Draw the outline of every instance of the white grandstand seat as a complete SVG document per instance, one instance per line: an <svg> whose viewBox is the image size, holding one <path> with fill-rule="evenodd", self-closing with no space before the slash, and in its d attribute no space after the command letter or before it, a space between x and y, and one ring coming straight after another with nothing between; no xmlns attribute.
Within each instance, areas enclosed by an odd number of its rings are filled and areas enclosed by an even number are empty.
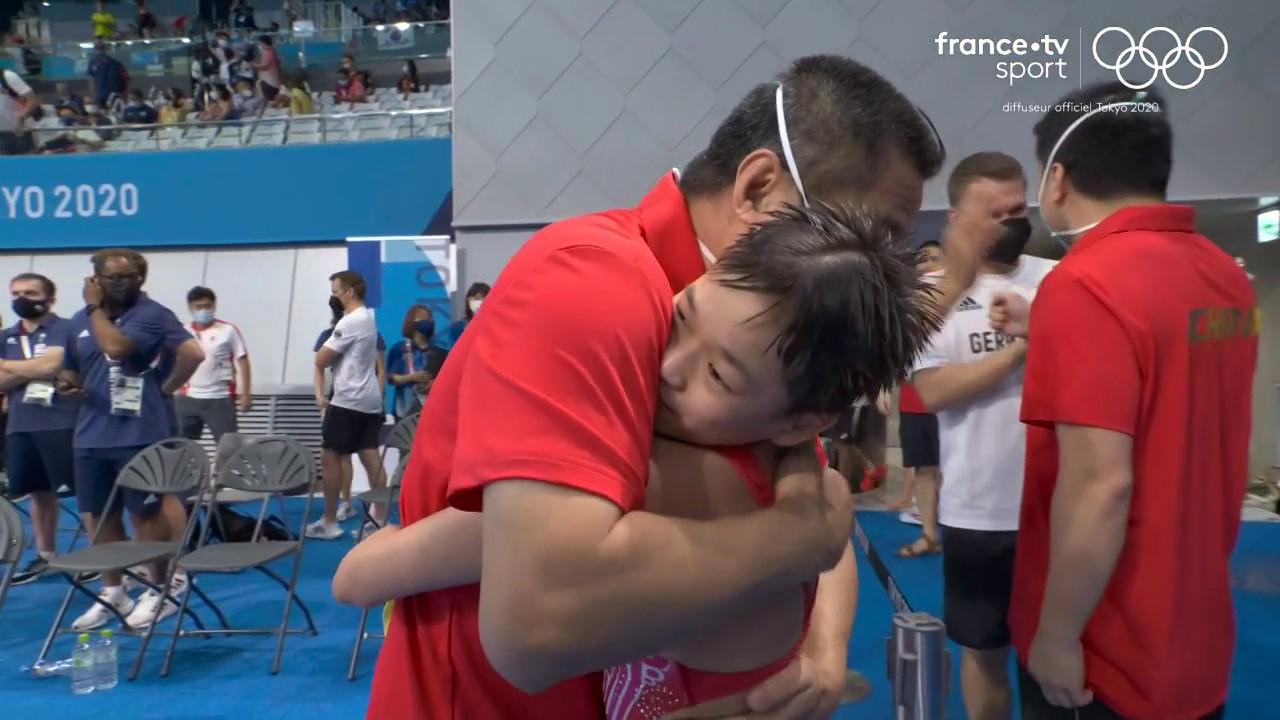
<svg viewBox="0 0 1280 720"><path fill-rule="evenodd" d="M282 134L255 134L249 141L249 146L274 146L283 145L286 137Z"/></svg>
<svg viewBox="0 0 1280 720"><path fill-rule="evenodd" d="M395 131L389 128L369 128L359 130L357 138L360 140L387 140L395 138Z"/></svg>
<svg viewBox="0 0 1280 720"><path fill-rule="evenodd" d="M232 148L241 147L243 143L236 133L226 133L224 132L216 137L208 146L212 148Z"/></svg>
<svg viewBox="0 0 1280 720"><path fill-rule="evenodd" d="M189 136L173 142L171 149L178 150L204 149L207 148L211 139L210 137L193 137Z"/></svg>
<svg viewBox="0 0 1280 720"><path fill-rule="evenodd" d="M290 133L316 133L320 132L321 122L318 118L306 118L308 119L292 120L288 123L288 129Z"/></svg>
<svg viewBox="0 0 1280 720"><path fill-rule="evenodd" d="M147 129L140 129L138 130L126 130L121 133L121 139L138 141L151 139L153 130Z"/></svg>
<svg viewBox="0 0 1280 720"><path fill-rule="evenodd" d="M300 133L295 131L289 133L287 143L291 145L316 144L320 142L320 137L319 133Z"/></svg>
<svg viewBox="0 0 1280 720"><path fill-rule="evenodd" d="M394 130L396 139L403 139L412 137L412 129L406 126L407 127L399 127Z"/></svg>
<svg viewBox="0 0 1280 720"><path fill-rule="evenodd" d="M109 152L129 152L135 150L135 142L131 140L113 140L105 143L102 151Z"/></svg>
<svg viewBox="0 0 1280 720"><path fill-rule="evenodd" d="M208 140L214 137L217 133L217 128L213 126L196 126L187 128L184 136L185 139L200 140Z"/></svg>
<svg viewBox="0 0 1280 720"><path fill-rule="evenodd" d="M412 127L414 116L406 115L401 115L399 116L391 116L390 119L391 127L398 129L408 129Z"/></svg>
<svg viewBox="0 0 1280 720"><path fill-rule="evenodd" d="M182 137L184 130L181 126L170 125L159 128L155 131L156 139L170 141L178 139Z"/></svg>
<svg viewBox="0 0 1280 720"><path fill-rule="evenodd" d="M289 115L289 110L286 108L267 108L263 113L263 117L283 117Z"/></svg>
<svg viewBox="0 0 1280 720"><path fill-rule="evenodd" d="M390 127L390 117L383 115L368 117L361 117L355 118L352 124L352 129L356 130L377 129L385 129Z"/></svg>

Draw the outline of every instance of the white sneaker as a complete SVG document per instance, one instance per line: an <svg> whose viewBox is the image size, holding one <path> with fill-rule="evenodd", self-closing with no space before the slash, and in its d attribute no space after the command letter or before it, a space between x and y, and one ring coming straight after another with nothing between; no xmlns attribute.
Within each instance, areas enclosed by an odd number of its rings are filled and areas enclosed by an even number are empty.
<svg viewBox="0 0 1280 720"><path fill-rule="evenodd" d="M922 526L922 522L917 512L913 510L911 511L904 511L900 513L899 518L900 522L918 526Z"/></svg>
<svg viewBox="0 0 1280 720"><path fill-rule="evenodd" d="M381 526L375 522L366 522L363 526L363 537L367 538L379 530ZM361 528L356 529L351 531L351 537L357 541L361 540Z"/></svg>
<svg viewBox="0 0 1280 720"><path fill-rule="evenodd" d="M126 575L123 578L123 587L126 593L131 593L137 590L147 589L146 585ZM136 574L150 582L154 582L151 577L149 566L134 566L127 569L132 573Z"/></svg>
<svg viewBox="0 0 1280 720"><path fill-rule="evenodd" d="M343 536L343 530L335 523L331 525L326 524L324 520L322 519L309 524L306 529L305 534L307 538L326 540L335 540Z"/></svg>
<svg viewBox="0 0 1280 720"><path fill-rule="evenodd" d="M353 507L347 502L341 502L337 508L336 517L337 522L341 523L353 518L356 517L357 513Z"/></svg>
<svg viewBox="0 0 1280 720"><path fill-rule="evenodd" d="M165 598L159 593L153 590L147 590L138 600L126 619L127 626L136 630L144 629L154 622L162 621L178 611L178 604ZM188 586L187 578L185 573L177 573L171 580L169 587L169 595L176 599L180 599L187 590Z"/></svg>
<svg viewBox="0 0 1280 720"><path fill-rule="evenodd" d="M76 619L72 625L72 630L79 632L88 631L101 627L117 617L100 603L94 603L87 611ZM128 616L135 607L135 603L127 594L122 591L117 595L115 600L111 601L111 596L105 588L97 595L101 599L110 602L121 615Z"/></svg>

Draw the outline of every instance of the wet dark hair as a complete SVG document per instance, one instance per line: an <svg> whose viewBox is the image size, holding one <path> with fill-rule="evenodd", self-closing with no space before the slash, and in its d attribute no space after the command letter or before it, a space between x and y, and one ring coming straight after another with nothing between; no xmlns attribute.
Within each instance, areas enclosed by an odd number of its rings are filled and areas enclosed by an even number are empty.
<svg viewBox="0 0 1280 720"><path fill-rule="evenodd" d="M807 194L811 199L835 189L871 187L894 149L901 151L925 180L935 175L945 161L945 150L925 115L889 82L869 67L842 56L816 55L798 59L777 78L784 88L784 106L789 138ZM783 157L775 103L776 81L755 86L718 126L708 145L683 169L680 185L687 195L707 194L720 191L733 183L742 160L758 149L767 149Z"/></svg>
<svg viewBox="0 0 1280 720"><path fill-rule="evenodd" d="M1168 120L1166 100L1155 90L1135 91L1116 81L1091 85L1065 95L1033 128L1037 158L1043 167L1050 152L1070 125L1091 108L1117 102L1138 101L1142 107L1127 106L1094 114L1073 130L1054 156L1054 162L1062 164L1074 188L1088 197L1105 200L1134 195L1165 196L1172 167L1172 129Z"/></svg>
<svg viewBox="0 0 1280 720"><path fill-rule="evenodd" d="M834 413L844 411L858 399L873 397L903 380L942 321L932 298L935 291L916 273L914 250L891 234L888 223L852 207L816 203L810 210L789 206L739 240L710 271L713 280L726 287L764 294L777 300L766 312L784 312L782 330L772 345L783 362L790 413Z"/></svg>
<svg viewBox="0 0 1280 720"><path fill-rule="evenodd" d="M190 304L202 300L208 300L216 303L216 294L209 288L201 286L195 286L187 293L187 303Z"/></svg>
<svg viewBox="0 0 1280 720"><path fill-rule="evenodd" d="M56 298L56 286L52 280L45 276L37 273L21 273L12 278L11 283L21 281L36 281L41 283L45 294L46 298Z"/></svg>

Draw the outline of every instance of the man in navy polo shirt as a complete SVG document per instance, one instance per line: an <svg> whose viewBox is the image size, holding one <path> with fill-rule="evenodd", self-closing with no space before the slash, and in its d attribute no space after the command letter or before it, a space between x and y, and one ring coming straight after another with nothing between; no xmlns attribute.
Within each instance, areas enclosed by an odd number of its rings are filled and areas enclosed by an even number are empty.
<svg viewBox="0 0 1280 720"><path fill-rule="evenodd" d="M57 491L73 486L72 437L80 404L78 400L56 392L52 381L63 362L65 349L73 336L70 322L52 313L57 288L49 278L31 272L13 277L10 287L14 312L21 320L0 334L0 388L9 396L6 452L7 469L12 496L29 495L37 555L13 579L14 584L24 584L38 579L56 553L55 539L58 515Z"/></svg>
<svg viewBox="0 0 1280 720"><path fill-rule="evenodd" d="M171 398L204 359L203 351L170 310L150 299L141 290L147 274L147 260L133 250L107 249L93 255L94 275L86 279L83 294L86 306L72 318L75 339L66 355L63 385L81 389L84 400L73 440L77 499L91 529L103 523L96 542L104 543L125 539L120 507L105 506L119 471L143 448L174 435L176 427ZM150 589L135 604L124 591L120 572L103 574L103 588L96 603L74 622L73 630L87 630L106 624L112 617L107 604L126 615L129 626L138 629L176 612L176 606ZM121 494L139 540L181 542L187 518L179 499L125 490ZM186 591L186 575L175 572L168 590L175 597ZM156 583L167 574L166 562L153 564L147 572Z"/></svg>

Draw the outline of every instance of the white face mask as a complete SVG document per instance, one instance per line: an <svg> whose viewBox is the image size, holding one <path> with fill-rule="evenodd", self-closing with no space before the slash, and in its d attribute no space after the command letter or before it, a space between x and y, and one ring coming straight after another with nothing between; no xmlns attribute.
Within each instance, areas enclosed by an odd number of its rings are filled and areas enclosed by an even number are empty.
<svg viewBox="0 0 1280 720"><path fill-rule="evenodd" d="M1061 230L1054 229L1045 217L1043 211L1044 193L1055 156L1069 134L1090 117L1101 112L1105 112L1118 107L1131 106L1141 107L1141 102L1146 96L1146 92L1139 92L1132 101L1122 101L1102 105L1091 110L1082 115L1069 125L1053 146L1046 158L1044 168L1036 198L1038 204L1042 209L1040 215L1051 235L1064 249L1069 250L1074 241L1067 241L1067 238L1078 236L1092 229L1101 223L1101 218L1094 222L1071 229Z"/></svg>
<svg viewBox="0 0 1280 720"><path fill-rule="evenodd" d="M484 299L473 299L468 301L468 305L472 313L475 314L480 308Z"/></svg>
<svg viewBox="0 0 1280 720"><path fill-rule="evenodd" d="M212 323L214 319L214 311L210 309L202 309L193 311L192 315L195 322L201 325L208 325Z"/></svg>

